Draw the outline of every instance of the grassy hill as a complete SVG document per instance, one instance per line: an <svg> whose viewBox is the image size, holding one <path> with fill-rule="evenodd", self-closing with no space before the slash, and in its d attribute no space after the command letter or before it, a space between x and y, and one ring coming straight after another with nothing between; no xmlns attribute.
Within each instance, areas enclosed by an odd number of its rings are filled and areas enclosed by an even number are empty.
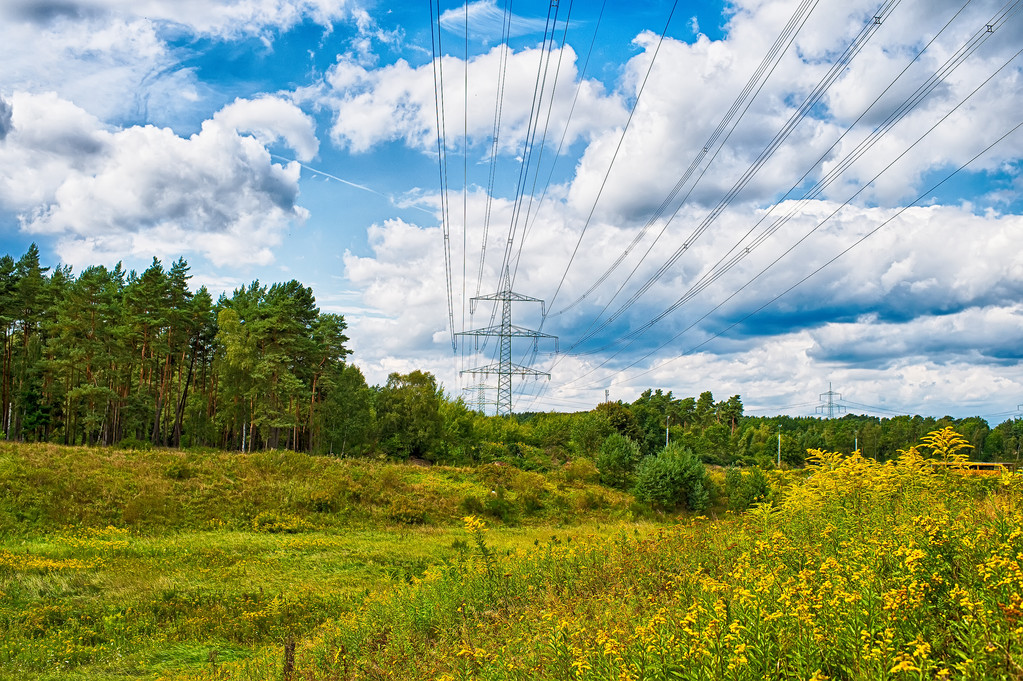
<svg viewBox="0 0 1023 681"><path fill-rule="evenodd" d="M325 460L283 453L242 456L224 453L138 452L7 446L0 457L4 532L0 541L0 678L21 679L422 679L898 679L1023 679L1023 475L974 476L953 467L936 468L915 449L888 463L817 451L808 470L794 477L774 504L717 519L685 518L658 525L634 523L631 498L593 485L586 463L546 476L494 465L471 470Z"/></svg>
<svg viewBox="0 0 1023 681"><path fill-rule="evenodd" d="M617 531L570 542L548 541L504 557L491 550L487 528L477 519L468 519L465 528L474 550L456 562L429 570L423 579L368 598L358 609L339 616L299 643L293 654L283 646L240 664L207 669L200 679L426 679L559 680L650 679L1021 679L1023 668L1023 475L977 478L951 471L937 472L913 450L896 463L882 464L859 457L817 453L807 480L792 487L780 503L722 520L693 519L642 537Z"/></svg>
<svg viewBox="0 0 1023 681"><path fill-rule="evenodd" d="M222 452L132 451L2 443L0 451L0 679L157 678L245 661L290 637L301 638L342 613L358 609L371 593L385 592L422 575L430 567L457 560L470 549L461 527L462 517L473 513L503 528L494 549L506 553L539 541L565 540L631 517L632 497L593 484L597 472L583 461L547 476L498 465L464 469L328 459L287 452L244 454Z"/></svg>
<svg viewBox="0 0 1023 681"><path fill-rule="evenodd" d="M245 454L216 451L185 452L159 449L148 451L0 443L0 482L5 492L0 501L0 533L9 535L56 531L67 526L128 528L137 531L190 530L225 528L276 531L398 525L443 525L458 521L463 515L476 514L504 524L570 523L629 516L632 497L595 484L598 475L593 465L582 459L549 475L523 471L499 463L472 468L431 467L313 456L289 451L274 451Z"/></svg>

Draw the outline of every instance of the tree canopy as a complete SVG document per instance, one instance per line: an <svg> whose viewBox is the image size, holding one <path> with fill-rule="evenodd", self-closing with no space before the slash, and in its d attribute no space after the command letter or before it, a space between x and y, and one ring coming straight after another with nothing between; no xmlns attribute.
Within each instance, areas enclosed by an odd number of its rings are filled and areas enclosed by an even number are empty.
<svg viewBox="0 0 1023 681"><path fill-rule="evenodd" d="M268 285L255 281L215 300L206 288L190 289L189 265L181 258L167 267L156 257L142 273L97 265L73 274L69 267L45 267L34 244L19 258L0 256L0 437L59 443L244 449L284 448L345 456L381 456L456 464L476 464L500 461L531 470L549 470L580 458L595 462L606 483L624 488L632 484L645 460L660 453L670 442L707 464L771 467L780 455L784 465L801 465L808 448L850 452L857 446L865 457L884 460L897 456L899 448L950 425L963 436L970 459L1018 461L1023 435L1023 419L1010 419L991 428L982 418L847 415L838 419L746 416L740 394L718 401L709 389L687 397L659 388L644 391L633 403L605 402L586 412L485 416L446 395L434 376L422 370L390 374L384 386L370 386L351 358L344 316L319 310L312 289L295 280Z"/></svg>

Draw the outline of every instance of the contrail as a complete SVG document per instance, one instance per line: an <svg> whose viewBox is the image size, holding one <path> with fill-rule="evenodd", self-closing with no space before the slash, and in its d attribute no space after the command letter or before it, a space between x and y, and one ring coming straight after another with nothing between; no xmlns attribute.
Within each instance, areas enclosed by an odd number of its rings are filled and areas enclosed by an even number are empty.
<svg viewBox="0 0 1023 681"><path fill-rule="evenodd" d="M311 172L337 181L349 186L360 189L387 199L390 204L397 207L400 207L394 200L392 196L387 195L367 186L346 180L330 173L311 167L296 160L292 159L276 154L271 153L270 156L286 161L296 163L302 168ZM408 207L414 208L431 215L435 215L432 211L415 205L409 205Z"/></svg>
<svg viewBox="0 0 1023 681"><path fill-rule="evenodd" d="M270 156L289 162L298 163L300 167L314 173L333 179L342 183L377 195L386 198L390 201L391 197L369 187L343 179L334 175L311 167L295 160L276 154L271 153Z"/></svg>

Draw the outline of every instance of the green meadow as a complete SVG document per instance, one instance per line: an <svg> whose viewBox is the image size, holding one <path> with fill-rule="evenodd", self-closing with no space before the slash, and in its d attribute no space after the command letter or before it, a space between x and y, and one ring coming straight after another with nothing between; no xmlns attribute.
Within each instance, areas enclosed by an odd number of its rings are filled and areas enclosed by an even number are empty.
<svg viewBox="0 0 1023 681"><path fill-rule="evenodd" d="M1023 475L1003 467L981 472L967 462L964 437L945 427L886 462L821 450L809 450L806 468L796 472L711 472L709 516L659 515L626 494L600 487L585 459L543 475L494 464L468 469L341 461L291 453L239 454L158 450L144 453L34 445L4 446L0 463L4 488L0 558L0 674L9 679L164 679L178 681L338 681L351 679L532 681L580 680L931 679L1023 679ZM747 482L768 486L766 497L746 511L726 511Z"/></svg>
<svg viewBox="0 0 1023 681"><path fill-rule="evenodd" d="M596 485L593 466L579 465L543 475L500 465L463 469L346 461L286 452L244 455L218 452L134 451L0 444L0 479L3 485L0 518L0 676L13 679L148 678L201 672L279 649L288 639L299 639L342 614L357 610L371 593L386 593L423 575L429 568L454 563L474 548L462 528L462 517L475 514L496 526L492 541L495 552L507 554L543 542L571 542L572 538L627 526L646 533L646 524L633 523L635 504L631 496Z"/></svg>

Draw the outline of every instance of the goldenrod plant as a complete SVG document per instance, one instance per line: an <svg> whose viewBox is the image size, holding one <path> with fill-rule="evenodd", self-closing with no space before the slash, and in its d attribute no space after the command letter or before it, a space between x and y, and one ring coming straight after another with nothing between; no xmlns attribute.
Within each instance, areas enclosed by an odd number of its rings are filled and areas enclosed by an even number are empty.
<svg viewBox="0 0 1023 681"><path fill-rule="evenodd" d="M310 679L766 679L1019 679L1023 671L1023 526L1020 490L1012 475L980 488L967 476L938 473L915 447L897 460L882 463L861 456L815 451L808 457L810 473L775 504L761 503L745 514L716 520L691 517L644 537L618 530L565 542L547 542L498 560L499 581L472 563L430 569L422 580L368 600L363 607L325 626L300 647L297 666ZM229 678L270 678L279 658L270 654L264 671L246 671ZM931 443L956 441L946 434L928 436Z"/></svg>

